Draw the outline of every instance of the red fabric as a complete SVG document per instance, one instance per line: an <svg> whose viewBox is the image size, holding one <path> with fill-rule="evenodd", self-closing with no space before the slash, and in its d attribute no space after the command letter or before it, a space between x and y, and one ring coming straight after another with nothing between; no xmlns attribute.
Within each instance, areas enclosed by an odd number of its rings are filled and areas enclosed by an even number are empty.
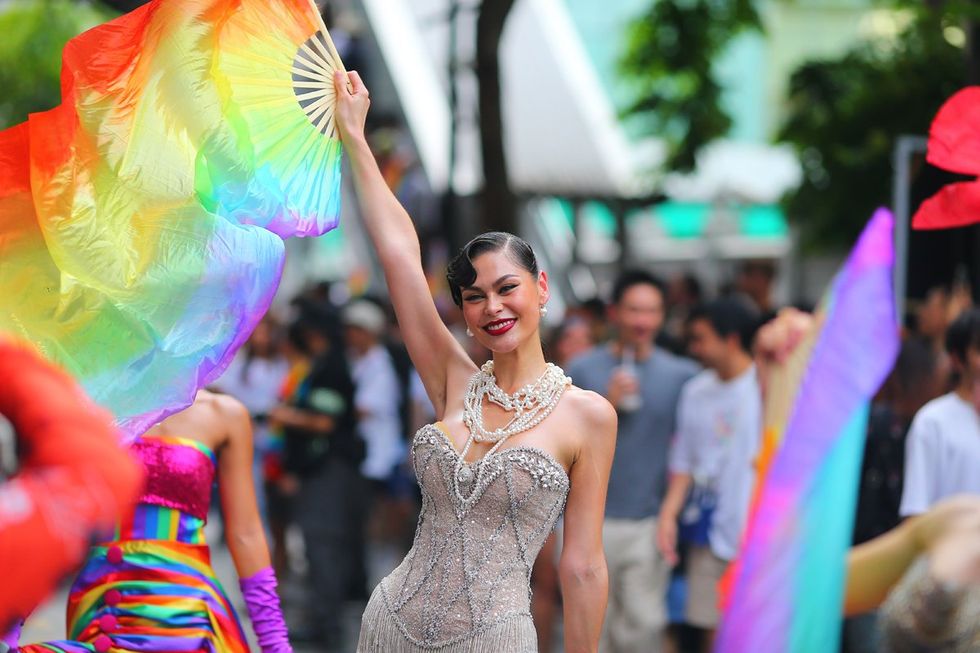
<svg viewBox="0 0 980 653"><path fill-rule="evenodd" d="M948 99L939 110L930 128L927 157L930 163L940 168L961 174L980 175L980 86L971 86L961 90Z"/></svg>
<svg viewBox="0 0 980 653"><path fill-rule="evenodd" d="M929 136L927 160L937 167L960 174L980 175L980 86L972 86L957 92L943 104L932 123ZM915 229L942 229L966 226L980 221L980 181L951 183L923 203L913 216L912 225Z"/></svg>
<svg viewBox="0 0 980 653"><path fill-rule="evenodd" d="M913 228L922 230L951 228L965 226L980 221L980 182L961 182L947 185L934 195L921 204L913 219Z"/></svg>
<svg viewBox="0 0 980 653"><path fill-rule="evenodd" d="M4 590L0 594L0 632L15 619L27 615L82 558L95 531L110 530L120 513L134 506L142 484L142 469L121 446L109 415L92 404L68 376L22 345L0 338L0 379L4 379L0 397L0 412L13 424L23 456L20 472L0 489L0 576Z"/></svg>

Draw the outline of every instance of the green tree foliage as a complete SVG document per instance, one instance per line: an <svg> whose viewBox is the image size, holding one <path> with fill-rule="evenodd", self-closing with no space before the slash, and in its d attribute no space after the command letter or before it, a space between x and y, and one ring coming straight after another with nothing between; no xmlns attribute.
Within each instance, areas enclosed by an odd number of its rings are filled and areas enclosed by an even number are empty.
<svg viewBox="0 0 980 653"><path fill-rule="evenodd" d="M698 150L707 143L728 133L733 121L721 106L722 89L712 73L714 63L735 36L746 30L762 29L753 0L653 0L649 10L634 20L628 29L626 50L620 64L622 73L635 87L635 100L625 111L626 118L641 121L645 132L664 139L669 147L667 167L676 170L691 170Z"/></svg>
<svg viewBox="0 0 980 653"><path fill-rule="evenodd" d="M852 242L875 206L890 204L892 188L892 152L896 138L904 134L927 135L930 122L943 101L964 85L967 64L963 50L947 41L943 31L958 22L938 12L920 11L893 43L864 43L837 60L808 62L795 71L789 84L790 113L777 138L792 143L799 152L804 169L804 183L786 199L788 213L800 223L806 248L837 246Z"/></svg>
<svg viewBox="0 0 980 653"><path fill-rule="evenodd" d="M0 85L0 129L26 120L28 113L49 109L60 103L60 74L62 49L69 39L89 28L111 18L112 14L97 5L66 0L20 0L4 5L0 12Z"/></svg>

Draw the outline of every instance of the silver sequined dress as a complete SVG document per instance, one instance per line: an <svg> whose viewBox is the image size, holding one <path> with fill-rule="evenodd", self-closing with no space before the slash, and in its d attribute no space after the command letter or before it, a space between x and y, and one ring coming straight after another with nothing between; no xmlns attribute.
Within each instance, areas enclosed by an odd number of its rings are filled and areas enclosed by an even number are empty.
<svg viewBox="0 0 980 653"><path fill-rule="evenodd" d="M410 653L435 650L441 653L525 653L537 651L536 635L530 613L530 572L538 552L562 512L569 488L569 479L562 466L545 451L529 447L504 445L495 453L457 473L459 456L445 433L436 424L420 428L412 443L413 461L422 494L422 507L413 547L399 567L378 584L364 612L357 652Z"/></svg>

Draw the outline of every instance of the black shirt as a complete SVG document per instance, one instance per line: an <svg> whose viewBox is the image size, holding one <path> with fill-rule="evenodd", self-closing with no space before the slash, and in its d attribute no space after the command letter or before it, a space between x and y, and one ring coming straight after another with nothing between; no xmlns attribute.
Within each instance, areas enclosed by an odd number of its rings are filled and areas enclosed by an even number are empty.
<svg viewBox="0 0 980 653"><path fill-rule="evenodd" d="M287 471L300 474L310 474L320 469L328 457L335 456L353 465L359 465L365 454L365 444L358 433L354 401L354 386L346 359L342 352L331 349L314 360L307 376L298 386L291 403L297 409L329 415L335 422L333 431L319 433L295 428L285 428L284 467Z"/></svg>

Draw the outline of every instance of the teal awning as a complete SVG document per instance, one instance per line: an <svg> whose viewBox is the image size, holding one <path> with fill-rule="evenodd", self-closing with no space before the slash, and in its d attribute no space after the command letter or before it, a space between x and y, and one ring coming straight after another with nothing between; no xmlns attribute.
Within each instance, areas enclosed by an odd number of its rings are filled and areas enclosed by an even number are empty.
<svg viewBox="0 0 980 653"><path fill-rule="evenodd" d="M654 220L660 231L670 238L684 240L704 237L714 210L712 205L705 203L690 203L669 201L648 207L632 209L627 215L626 221ZM781 239L789 236L788 221L779 205L735 205L725 207L725 211L737 221L736 235L751 239ZM615 215L606 203L599 201L587 201L581 205L581 219L587 226L590 232L614 237L616 229ZM570 228L574 224L573 205L569 200L556 199L554 212L546 220L563 220Z"/></svg>

